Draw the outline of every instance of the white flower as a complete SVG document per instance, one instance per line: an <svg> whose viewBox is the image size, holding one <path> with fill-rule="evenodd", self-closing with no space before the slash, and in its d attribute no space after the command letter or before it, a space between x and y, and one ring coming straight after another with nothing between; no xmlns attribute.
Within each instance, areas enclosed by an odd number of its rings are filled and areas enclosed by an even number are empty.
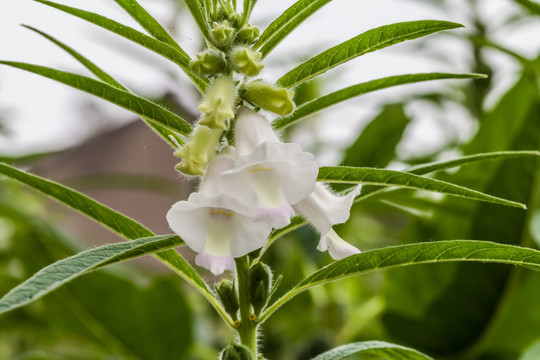
<svg viewBox="0 0 540 360"><path fill-rule="evenodd" d="M358 194L360 190L360 185L346 195L341 197L334 194L323 184L317 183L313 192L303 200L294 205L294 209L309 221L321 235L321 239L317 248L321 251L328 250L333 259L339 260L350 255L361 252L356 248L349 244L339 237L331 227L337 224L344 223L349 218L351 206L354 199Z"/></svg>
<svg viewBox="0 0 540 360"><path fill-rule="evenodd" d="M222 191L255 208L254 218L266 221L276 228L283 227L290 223L290 219L294 214L294 209L290 206L299 202L313 191L318 173L318 166L312 154L303 151L298 144L280 142L265 118L246 108L241 108L237 120L235 129L238 158L233 169L222 174L220 185Z"/></svg>
<svg viewBox="0 0 540 360"><path fill-rule="evenodd" d="M222 172L230 168L234 163L234 157L227 153L213 159L210 163L206 178L202 182L199 192L192 193L187 201L180 201L174 204L167 214L167 218L170 228L183 239L190 248L198 253L195 260L197 265L207 268L217 276L227 270L234 271L235 265L234 258L243 256L265 245L272 228L267 222L253 220L253 209L243 204L227 194L219 192L219 177Z"/></svg>

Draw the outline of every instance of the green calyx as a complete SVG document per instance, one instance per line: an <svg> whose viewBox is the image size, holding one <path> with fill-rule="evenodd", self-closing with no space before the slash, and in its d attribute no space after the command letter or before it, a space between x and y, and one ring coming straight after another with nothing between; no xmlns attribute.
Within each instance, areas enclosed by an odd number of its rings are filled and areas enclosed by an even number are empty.
<svg viewBox="0 0 540 360"><path fill-rule="evenodd" d="M204 175L207 164L215 154L215 149L218 144L223 131L220 129L212 129L205 126L198 126L190 140L180 149L174 152L175 156L182 158L182 162L174 167L179 171L187 175Z"/></svg>
<svg viewBox="0 0 540 360"><path fill-rule="evenodd" d="M232 26L230 24L227 20L220 22L214 22L211 30L210 31L215 45L222 49L227 47L231 45L233 41L236 34L236 29Z"/></svg>
<svg viewBox="0 0 540 360"><path fill-rule="evenodd" d="M236 36L236 41L249 45L255 43L258 39L260 35L260 31L259 27L255 26L252 26L251 24L247 24L239 30Z"/></svg>
<svg viewBox="0 0 540 360"><path fill-rule="evenodd" d="M253 360L253 357L251 355L250 350L245 347L241 345L237 344L232 344L225 348L221 354L220 359L221 360Z"/></svg>
<svg viewBox="0 0 540 360"><path fill-rule="evenodd" d="M249 47L243 46L238 46L233 48L229 54L229 58L231 62L232 67L238 72L243 74L247 76L257 76L264 66L265 65L258 61L262 58L262 54L254 50Z"/></svg>
<svg viewBox="0 0 540 360"><path fill-rule="evenodd" d="M229 315L231 316L233 320L237 320L237 313L239 309L239 304L238 297L235 290L234 283L228 280L222 280L222 281L214 285L214 287L220 301Z"/></svg>
<svg viewBox="0 0 540 360"><path fill-rule="evenodd" d="M224 72L227 66L223 53L219 51L211 49L207 49L207 50L197 55L197 59L190 61L190 68L195 72L200 75L208 76L212 76L219 73Z"/></svg>
<svg viewBox="0 0 540 360"><path fill-rule="evenodd" d="M249 274L250 284L250 301L253 308L255 314L259 315L268 302L270 296L272 284L272 274L270 268L266 265L260 262L253 266L250 270Z"/></svg>
<svg viewBox="0 0 540 360"><path fill-rule="evenodd" d="M292 99L295 92L260 81L254 81L244 85L244 90L242 97L246 100L264 109L275 113L284 116L292 112L294 108L294 103Z"/></svg>
<svg viewBox="0 0 540 360"><path fill-rule="evenodd" d="M233 107L236 99L236 87L231 77L221 77L214 80L214 81L210 86L204 101L199 105L198 109L205 114L199 123L213 129L227 130L227 120L234 117L234 111Z"/></svg>

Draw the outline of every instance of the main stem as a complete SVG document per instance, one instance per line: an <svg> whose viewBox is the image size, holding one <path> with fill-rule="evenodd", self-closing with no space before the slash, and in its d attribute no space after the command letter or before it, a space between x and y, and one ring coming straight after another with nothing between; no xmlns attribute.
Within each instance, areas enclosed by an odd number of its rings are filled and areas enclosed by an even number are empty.
<svg viewBox="0 0 540 360"><path fill-rule="evenodd" d="M240 313L240 324L237 329L240 338L241 344L249 349L254 360L257 360L257 354L256 333L257 323L250 318L252 314L251 310L250 295L249 269L247 256L236 258L237 280L239 297Z"/></svg>

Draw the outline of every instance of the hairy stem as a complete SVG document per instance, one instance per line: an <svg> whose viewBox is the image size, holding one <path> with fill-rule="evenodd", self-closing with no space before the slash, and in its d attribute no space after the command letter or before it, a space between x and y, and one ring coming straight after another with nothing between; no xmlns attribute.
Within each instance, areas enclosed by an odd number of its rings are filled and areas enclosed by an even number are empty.
<svg viewBox="0 0 540 360"><path fill-rule="evenodd" d="M237 277L238 290L239 294L240 316L240 324L237 330L240 338L241 344L248 348L252 355L253 359L257 359L257 355L256 332L257 324L252 317L250 298L249 264L246 256L236 259Z"/></svg>

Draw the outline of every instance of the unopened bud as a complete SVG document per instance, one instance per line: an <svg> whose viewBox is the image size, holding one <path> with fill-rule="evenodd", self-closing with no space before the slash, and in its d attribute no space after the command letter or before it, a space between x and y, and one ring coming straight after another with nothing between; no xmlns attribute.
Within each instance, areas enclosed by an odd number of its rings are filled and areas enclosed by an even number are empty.
<svg viewBox="0 0 540 360"><path fill-rule="evenodd" d="M205 100L199 105L198 109L206 115L199 121L199 124L215 129L227 130L227 119L234 118L234 112L233 107L236 97L236 87L231 77L219 77L211 85L208 90Z"/></svg>
<svg viewBox="0 0 540 360"><path fill-rule="evenodd" d="M228 20L231 25L237 29L240 27L243 19L242 15L238 13L234 13L229 16L228 15Z"/></svg>
<svg viewBox="0 0 540 360"><path fill-rule="evenodd" d="M234 284L228 280L224 280L214 286L219 299L227 312L231 316L233 320L237 320L237 313L239 308L239 304L236 292L234 288Z"/></svg>
<svg viewBox="0 0 540 360"><path fill-rule="evenodd" d="M245 75L250 76L257 76L264 66L264 64L260 63L259 60L262 56L262 54L248 47L242 46L238 46L231 50L229 55L233 68L237 71Z"/></svg>
<svg viewBox="0 0 540 360"><path fill-rule="evenodd" d="M245 92L243 94L244 99L264 109L275 113L284 116L292 112L294 108L294 103L292 99L295 92L269 84L262 81L254 81L244 85Z"/></svg>
<svg viewBox="0 0 540 360"><path fill-rule="evenodd" d="M231 44L235 36L236 29L230 25L230 24L227 20L220 22L214 22L211 30L210 31L215 44L220 48L225 48Z"/></svg>
<svg viewBox="0 0 540 360"><path fill-rule="evenodd" d="M270 268L266 265L260 262L251 268L249 273L250 281L250 295L251 303L253 307L255 314L259 314L266 305L268 301L271 288L272 278L272 274Z"/></svg>
<svg viewBox="0 0 540 360"><path fill-rule="evenodd" d="M236 40L241 43L248 44L248 45L252 44L258 39L260 35L260 31L259 27L255 26L252 26L251 24L247 24L239 30L236 36Z"/></svg>
<svg viewBox="0 0 540 360"><path fill-rule="evenodd" d="M175 156L182 158L182 162L174 167L179 171L188 175L203 175L208 161L212 158L215 153L215 149L223 131L219 129L211 129L205 126L198 126L191 139L180 149L174 152Z"/></svg>
<svg viewBox="0 0 540 360"><path fill-rule="evenodd" d="M251 355L250 350L245 347L241 345L237 344L231 344L221 352L220 360L253 360L253 357Z"/></svg>
<svg viewBox="0 0 540 360"><path fill-rule="evenodd" d="M190 68L195 72L201 75L210 76L214 75L225 70L226 64L223 54L219 51L211 49L208 49L202 53L197 55L197 59L190 61Z"/></svg>

